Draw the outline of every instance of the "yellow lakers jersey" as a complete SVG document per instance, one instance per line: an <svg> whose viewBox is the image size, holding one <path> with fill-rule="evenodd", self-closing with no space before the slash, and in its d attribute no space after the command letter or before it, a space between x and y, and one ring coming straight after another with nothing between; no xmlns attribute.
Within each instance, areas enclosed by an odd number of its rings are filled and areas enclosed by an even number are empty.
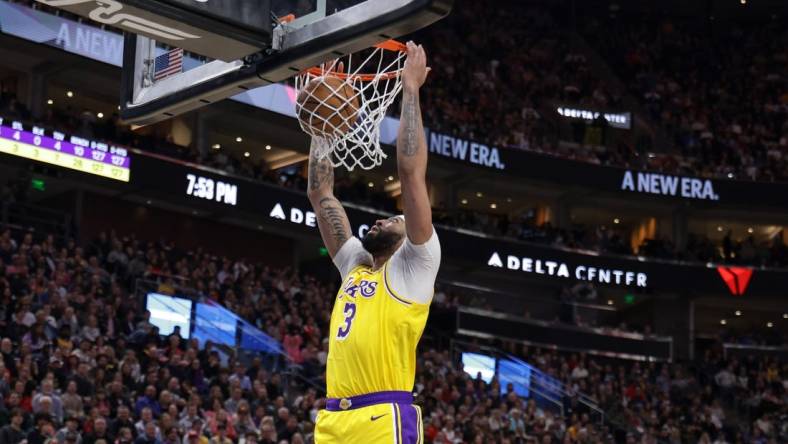
<svg viewBox="0 0 788 444"><path fill-rule="evenodd" d="M330 340L327 364L327 397L332 398L342 398L383 391L413 391L416 368L416 350L428 317L429 305L408 300L406 295L396 294L388 284L386 277L386 265L377 271L366 265L359 265L352 270L345 279L337 294L331 316L329 336Z"/></svg>

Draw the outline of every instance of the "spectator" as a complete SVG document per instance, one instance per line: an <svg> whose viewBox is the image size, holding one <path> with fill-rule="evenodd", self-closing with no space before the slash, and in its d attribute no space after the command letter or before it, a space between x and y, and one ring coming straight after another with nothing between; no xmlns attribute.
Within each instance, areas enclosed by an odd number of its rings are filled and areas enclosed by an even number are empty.
<svg viewBox="0 0 788 444"><path fill-rule="evenodd" d="M157 436L159 436L159 432L158 428L153 421L148 421L145 425L141 434L137 438L134 442L134 444L163 444L162 440Z"/></svg>
<svg viewBox="0 0 788 444"><path fill-rule="evenodd" d="M66 443L71 444L73 443L82 444L82 437L79 431L79 420L74 417L69 417L65 419L65 426L56 432L55 438L59 444Z"/></svg>
<svg viewBox="0 0 788 444"><path fill-rule="evenodd" d="M219 424L217 427L217 431L213 437L209 441L210 444L233 444L232 440L227 436L227 432L224 424Z"/></svg>
<svg viewBox="0 0 788 444"><path fill-rule="evenodd" d="M11 422L0 428L0 444L15 444L20 442L25 438L25 434L22 428L24 417L22 412L19 408L12 411L10 416Z"/></svg>
<svg viewBox="0 0 788 444"><path fill-rule="evenodd" d="M76 381L72 380L67 383L66 391L62 396L63 414L70 417L82 417L84 414L84 410L82 398L77 392L77 385Z"/></svg>
<svg viewBox="0 0 788 444"><path fill-rule="evenodd" d="M156 387L152 385L147 385L145 389L144 395L140 396L135 404L135 411L139 416L144 409L148 408L153 416L159 416L161 413L161 407L156 396Z"/></svg>
<svg viewBox="0 0 788 444"><path fill-rule="evenodd" d="M37 427L28 433L27 438L28 444L46 444L54 439L55 435L55 429L49 418L45 416L39 416L37 419Z"/></svg>
<svg viewBox="0 0 788 444"><path fill-rule="evenodd" d="M240 388L245 391L252 391L252 384L250 378L245 373L245 368L241 362L236 363L234 373L230 376L229 380L231 384L235 381L238 381Z"/></svg>

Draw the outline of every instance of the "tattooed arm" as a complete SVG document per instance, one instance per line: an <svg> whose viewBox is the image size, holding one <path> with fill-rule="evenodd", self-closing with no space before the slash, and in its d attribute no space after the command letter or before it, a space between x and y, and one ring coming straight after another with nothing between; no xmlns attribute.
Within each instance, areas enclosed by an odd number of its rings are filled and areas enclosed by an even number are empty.
<svg viewBox="0 0 788 444"><path fill-rule="evenodd" d="M397 158L398 172L402 190L402 200L408 238L413 243L419 245L429 240L433 233L431 208L426 181L427 157L427 145L421 115L419 99L419 89L424 82L428 71L424 49L420 46L408 41L408 54L403 73L403 89L402 108L397 143Z"/></svg>
<svg viewBox="0 0 788 444"><path fill-rule="evenodd" d="M342 246L351 236L351 228L345 211L341 204L334 196L333 191L334 179L333 166L328 158L318 159L315 153L315 141L313 138L308 165L308 196L317 217L318 227L325 245L332 259Z"/></svg>

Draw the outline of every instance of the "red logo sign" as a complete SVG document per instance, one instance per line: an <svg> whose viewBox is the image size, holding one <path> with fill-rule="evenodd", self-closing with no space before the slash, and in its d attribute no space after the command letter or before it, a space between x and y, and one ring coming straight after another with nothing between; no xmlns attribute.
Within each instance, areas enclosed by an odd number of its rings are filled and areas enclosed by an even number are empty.
<svg viewBox="0 0 788 444"><path fill-rule="evenodd" d="M733 296L742 296L745 292L749 283L753 273L753 269L742 267L732 267L718 266L717 270Z"/></svg>

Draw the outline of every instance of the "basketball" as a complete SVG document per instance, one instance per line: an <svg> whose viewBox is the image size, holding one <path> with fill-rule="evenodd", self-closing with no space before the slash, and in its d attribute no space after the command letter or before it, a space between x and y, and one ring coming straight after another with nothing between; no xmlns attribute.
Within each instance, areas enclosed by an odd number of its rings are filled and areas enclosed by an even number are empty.
<svg viewBox="0 0 788 444"><path fill-rule="evenodd" d="M308 126L318 136L337 136L347 133L351 128L357 117L359 106L359 97L355 88L338 77L320 77L309 82L298 95L297 100L298 117L302 124Z"/></svg>

